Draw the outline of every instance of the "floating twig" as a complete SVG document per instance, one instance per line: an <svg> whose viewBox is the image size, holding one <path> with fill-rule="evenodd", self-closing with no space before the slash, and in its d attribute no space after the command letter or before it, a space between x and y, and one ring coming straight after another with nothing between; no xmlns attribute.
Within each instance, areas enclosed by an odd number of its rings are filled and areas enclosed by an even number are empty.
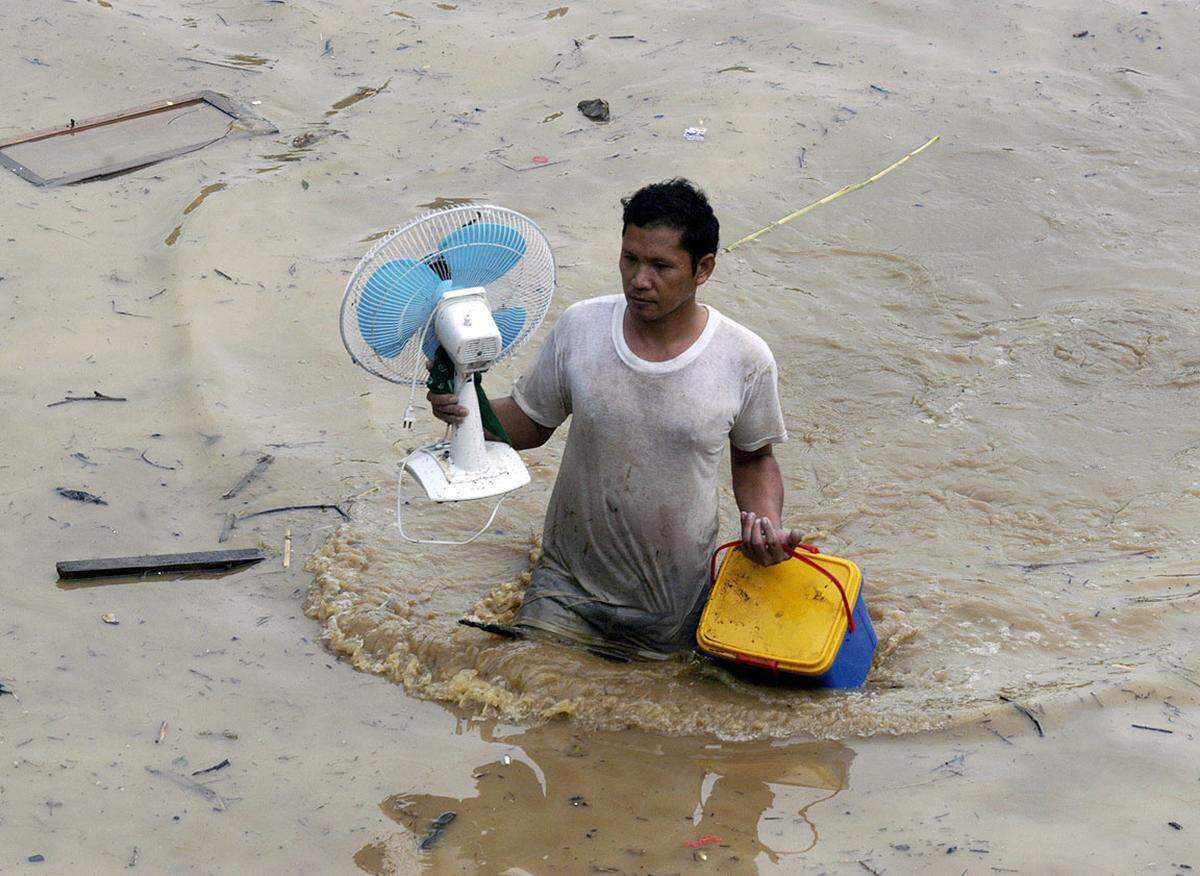
<svg viewBox="0 0 1200 876"><path fill-rule="evenodd" d="M517 639L522 637L521 632L511 627L501 625L467 618L463 618L457 622L461 625L477 629L507 638Z"/></svg>
<svg viewBox="0 0 1200 876"><path fill-rule="evenodd" d="M907 154L886 168L863 181L848 185L798 210L724 247L722 251L726 253L741 245L752 241L805 214L844 195L858 190L874 182L889 173L926 149L940 139L940 135L936 135L921 146Z"/></svg>
<svg viewBox="0 0 1200 876"><path fill-rule="evenodd" d="M177 470L177 467L163 465L150 460L146 455L145 449L140 455L140 457L143 461L152 466L159 469L173 471Z"/></svg>
<svg viewBox="0 0 1200 876"><path fill-rule="evenodd" d="M219 543L225 543L233 529L235 528L237 520L236 514L229 512L226 515L218 540Z"/></svg>
<svg viewBox="0 0 1200 876"><path fill-rule="evenodd" d="M218 771L231 765L230 759L226 758L221 761L221 762L210 767L192 772L191 775L196 776Z"/></svg>
<svg viewBox="0 0 1200 876"><path fill-rule="evenodd" d="M321 511L332 510L339 514L344 520L349 521L350 517L339 505L326 503L313 504L292 505L262 510L238 518L239 522L266 515L291 511L306 510L317 510Z"/></svg>
<svg viewBox="0 0 1200 876"><path fill-rule="evenodd" d="M285 531L282 565L286 569L290 567L292 548L292 538L290 528Z"/></svg>
<svg viewBox="0 0 1200 876"><path fill-rule="evenodd" d="M111 402L124 402L128 399L124 397L114 397L103 394L98 391L93 391L93 396L72 396L68 395L61 400L56 402L47 404L47 408L66 404L74 402L92 402L96 401Z"/></svg>
<svg viewBox="0 0 1200 876"><path fill-rule="evenodd" d="M1003 695L999 695L999 699L1012 705L1022 714L1032 721L1037 731L1039 737L1044 737L1044 732L1041 723L1028 708L1013 700Z"/></svg>
<svg viewBox="0 0 1200 876"><path fill-rule="evenodd" d="M1189 593L1170 594L1161 596L1139 596L1130 598L1129 602L1138 603L1148 603L1172 601L1200 596L1200 590L1196 590Z"/></svg>
<svg viewBox="0 0 1200 876"><path fill-rule="evenodd" d="M985 729L986 729L1006 744L1011 746L1013 744L1010 739L997 731L993 728L985 724Z"/></svg>
<svg viewBox="0 0 1200 876"><path fill-rule="evenodd" d="M118 309L116 305L115 299L111 301L112 311L114 314L138 318L146 318L148 319L153 318L148 315L134 313Z"/></svg>
<svg viewBox="0 0 1200 876"><path fill-rule="evenodd" d="M261 73L262 71L253 67L245 66L237 64L198 58L191 56L180 56L179 60L210 65L225 68L237 70L242 72L253 73Z"/></svg>
<svg viewBox="0 0 1200 876"><path fill-rule="evenodd" d="M256 478L263 474L273 462L275 458L269 454L264 454L258 458L253 468L245 475L241 479L234 487L221 496L222 499L229 499L235 496L250 483Z"/></svg>
<svg viewBox="0 0 1200 876"><path fill-rule="evenodd" d="M211 803L215 811L223 811L227 810L227 804L219 794L211 788L193 781L186 776L161 770L147 766L146 770L149 774L167 779L181 788L198 794Z"/></svg>
<svg viewBox="0 0 1200 876"><path fill-rule="evenodd" d="M155 744L161 744L165 737L167 729L167 723L165 720L161 722L158 734L156 739Z"/></svg>
<svg viewBox="0 0 1200 876"><path fill-rule="evenodd" d="M494 161L510 170L517 172L523 172L567 163L570 159L562 159L521 167L516 167L493 156Z"/></svg>
<svg viewBox="0 0 1200 876"><path fill-rule="evenodd" d="M1174 730L1133 723L1130 726L1134 728L1166 734L1173 734Z"/></svg>
<svg viewBox="0 0 1200 876"><path fill-rule="evenodd" d="M233 277L218 268L213 268L214 272L219 276L228 281L232 282L236 282Z"/></svg>
<svg viewBox="0 0 1200 876"><path fill-rule="evenodd" d="M108 505L107 501L97 495L81 490L67 488L59 486L55 488L55 492L64 497L76 501L100 505Z"/></svg>

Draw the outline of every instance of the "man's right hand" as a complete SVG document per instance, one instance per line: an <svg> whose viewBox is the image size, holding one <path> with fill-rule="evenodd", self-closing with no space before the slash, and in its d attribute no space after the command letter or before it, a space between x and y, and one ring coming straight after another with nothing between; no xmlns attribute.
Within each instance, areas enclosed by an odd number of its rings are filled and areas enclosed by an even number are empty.
<svg viewBox="0 0 1200 876"><path fill-rule="evenodd" d="M458 397L453 394L436 394L431 390L426 397L430 403L433 415L438 419L452 426L458 426L464 421L468 413L467 409L458 403ZM433 362L427 359L426 368L432 370Z"/></svg>

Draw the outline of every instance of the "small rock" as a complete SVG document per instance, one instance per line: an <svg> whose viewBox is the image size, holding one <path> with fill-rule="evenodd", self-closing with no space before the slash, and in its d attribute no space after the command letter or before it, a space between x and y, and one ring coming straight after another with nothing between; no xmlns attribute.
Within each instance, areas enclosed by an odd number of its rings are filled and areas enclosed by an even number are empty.
<svg viewBox="0 0 1200 876"><path fill-rule="evenodd" d="M33 863L39 863L45 861L45 857L41 854L34 854L27 858L28 862Z"/></svg>
<svg viewBox="0 0 1200 876"><path fill-rule="evenodd" d="M586 117L596 122L607 122L610 118L610 110L609 105L606 100L598 98L594 99L580 101L577 106L580 112Z"/></svg>
<svg viewBox="0 0 1200 876"><path fill-rule="evenodd" d="M119 621L117 617L114 613L106 613L100 617L104 623L111 625L119 625Z"/></svg>

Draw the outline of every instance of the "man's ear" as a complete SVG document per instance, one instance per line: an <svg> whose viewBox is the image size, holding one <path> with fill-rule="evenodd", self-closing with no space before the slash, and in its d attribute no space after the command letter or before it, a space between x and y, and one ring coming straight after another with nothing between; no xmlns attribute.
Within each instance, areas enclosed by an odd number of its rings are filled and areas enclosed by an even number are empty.
<svg viewBox="0 0 1200 876"><path fill-rule="evenodd" d="M715 254L710 254L703 256L698 262L694 274L696 286L703 285L711 276L715 269L716 261Z"/></svg>

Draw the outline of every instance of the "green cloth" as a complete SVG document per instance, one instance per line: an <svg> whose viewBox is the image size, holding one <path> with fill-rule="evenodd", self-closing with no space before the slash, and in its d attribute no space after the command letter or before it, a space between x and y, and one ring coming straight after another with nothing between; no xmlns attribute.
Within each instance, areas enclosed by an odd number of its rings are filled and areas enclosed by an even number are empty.
<svg viewBox="0 0 1200 876"><path fill-rule="evenodd" d="M439 346L435 354L433 364L426 382L427 387L436 394L453 394L454 381L456 370L452 359L443 347ZM478 400L482 424L486 431L511 446L512 443L489 401L482 386L482 372L475 372L473 382Z"/></svg>

